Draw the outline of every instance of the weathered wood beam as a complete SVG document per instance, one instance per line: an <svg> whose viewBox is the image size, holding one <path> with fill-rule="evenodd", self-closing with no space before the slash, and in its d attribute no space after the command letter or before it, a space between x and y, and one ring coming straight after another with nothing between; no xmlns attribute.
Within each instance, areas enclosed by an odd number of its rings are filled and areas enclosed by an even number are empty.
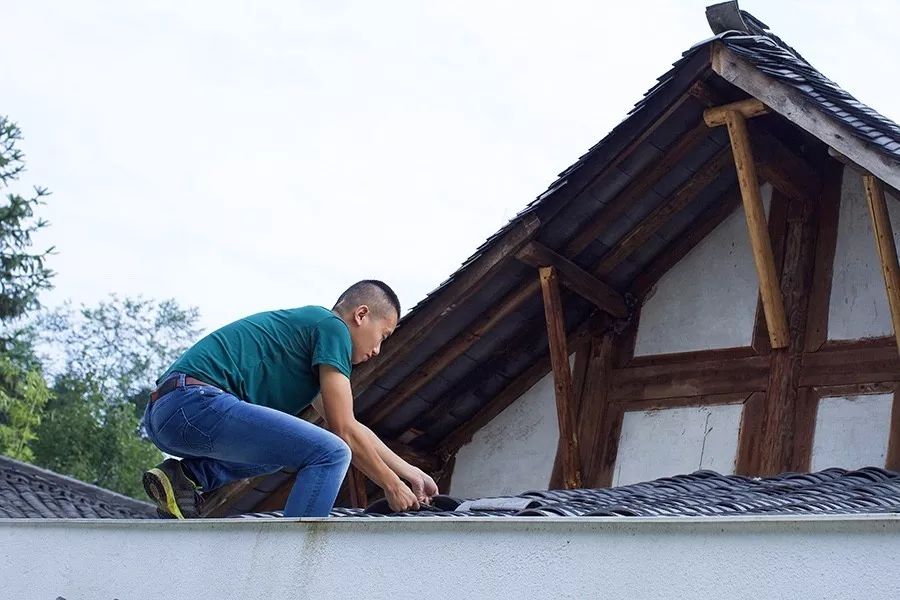
<svg viewBox="0 0 900 600"><path fill-rule="evenodd" d="M347 472L347 481L349 490L350 500L353 508L364 508L368 506L368 495L366 489L366 477L360 470L351 465Z"/></svg>
<svg viewBox="0 0 900 600"><path fill-rule="evenodd" d="M879 256L890 312L894 335L897 342L898 352L900 352L900 267L890 218L885 200L885 195L882 183L875 175L864 175L863 180L871 217L876 246Z"/></svg>
<svg viewBox="0 0 900 600"><path fill-rule="evenodd" d="M718 42L712 46L711 64L713 71L729 82L760 100L773 110L846 156L851 160L895 188L900 188L900 163L871 150L850 128L828 117L822 110L807 99L799 90L764 74L752 64L727 49L722 43Z"/></svg>
<svg viewBox="0 0 900 600"><path fill-rule="evenodd" d="M736 189L724 194L724 199L709 209L692 225L682 234L666 246L651 262L645 270L635 277L630 286L630 290L637 298L643 298L656 282L737 209L741 202L740 192Z"/></svg>
<svg viewBox="0 0 900 600"><path fill-rule="evenodd" d="M831 385L865 384L873 382L894 381L900 377L900 357L897 352L894 338L882 338L847 347L832 347L824 346L817 352L804 354L799 385L801 387Z"/></svg>
<svg viewBox="0 0 900 600"><path fill-rule="evenodd" d="M851 160L846 156L842 154L833 148L829 146L828 151L829 156L860 174L862 176L870 173L865 169ZM882 180L882 183L885 189L895 200L900 201L900 190L890 185Z"/></svg>
<svg viewBox="0 0 900 600"><path fill-rule="evenodd" d="M612 331L608 331L603 334L594 336L589 347L589 358L585 375L578 415L578 435L583 485L587 487L599 486L600 460L605 440L601 438L609 402L609 393L614 345L614 335Z"/></svg>
<svg viewBox="0 0 900 600"><path fill-rule="evenodd" d="M554 267L540 267L539 274L543 296L551 363L554 376L554 387L559 428L562 477L566 489L573 489L581 487L580 456L575 419L574 394L566 338L564 313L561 301L558 278Z"/></svg>
<svg viewBox="0 0 900 600"><path fill-rule="evenodd" d="M418 342L430 333L435 323L456 309L481 288L484 282L536 234L541 222L535 217L529 217L514 227L497 241L441 291L440 302L435 300L403 319L393 335L386 341L378 358L355 368L352 377L354 393L360 393L380 377L398 359L415 348Z"/></svg>
<svg viewBox="0 0 900 600"><path fill-rule="evenodd" d="M472 435L498 415L551 371L550 359L549 355L544 355L514 379L507 386L463 424L444 438L439 444L435 452L439 456L447 456L454 455L459 448L471 440ZM576 328L567 338L567 346L574 347L581 345L586 339L594 325L590 319Z"/></svg>
<svg viewBox="0 0 900 600"><path fill-rule="evenodd" d="M766 389L769 367L769 358L765 356L753 356L742 358L725 358L622 368L611 370L610 400L617 402L623 402L676 397L725 394L747 391L762 391Z"/></svg>
<svg viewBox="0 0 900 600"><path fill-rule="evenodd" d="M708 127L712 127L721 126L726 124L726 115L730 112L737 112L747 119L766 114L770 112L767 106L754 97L723 105L706 109L703 114L704 121Z"/></svg>
<svg viewBox="0 0 900 600"><path fill-rule="evenodd" d="M516 256L521 262L537 268L546 267L553 267L557 273L561 282L567 287L589 301L602 310L618 318L625 318L629 313L623 296L608 284L587 272L570 260L536 241L533 241L523 247Z"/></svg>
<svg viewBox="0 0 900 600"><path fill-rule="evenodd" d="M265 476L255 478L245 479L228 484L225 486L216 490L204 497L204 502L201 512L201 517L218 517L225 516L233 504L246 492L254 488Z"/></svg>
<svg viewBox="0 0 900 600"><path fill-rule="evenodd" d="M619 242L602 257L594 272L598 277L609 273L657 232L676 215L683 210L709 185L721 174L723 170L733 164L732 152L726 147L712 158L697 172L668 198L635 226L632 230L625 234Z"/></svg>
<svg viewBox="0 0 900 600"><path fill-rule="evenodd" d="M729 112L726 116L726 121L732 146L749 234L770 338L770 344L773 349L786 347L789 343L789 333L769 235L764 207L760 195L757 174L745 121L742 115L736 112Z"/></svg>
<svg viewBox="0 0 900 600"><path fill-rule="evenodd" d="M765 415L764 408L765 392L758 391L752 393L744 403L739 431L738 448L735 467L735 474L748 476L758 473L759 447L761 442L763 425Z"/></svg>

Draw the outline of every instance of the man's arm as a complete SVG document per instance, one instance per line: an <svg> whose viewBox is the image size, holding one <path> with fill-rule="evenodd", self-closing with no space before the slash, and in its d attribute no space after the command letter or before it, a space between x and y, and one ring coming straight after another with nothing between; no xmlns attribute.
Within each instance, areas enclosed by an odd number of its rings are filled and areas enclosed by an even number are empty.
<svg viewBox="0 0 900 600"><path fill-rule="evenodd" d="M408 462L394 452L369 428L361 423L357 423L366 432L380 457L389 468L398 476L409 483L414 493L419 501L428 503L431 497L439 493L438 487L431 476ZM313 402L313 407L321 417L327 421L320 395Z"/></svg>
<svg viewBox="0 0 900 600"><path fill-rule="evenodd" d="M370 430L357 421L353 413L353 398L349 379L338 370L328 365L323 364L318 367L322 400L321 404L322 412L330 430L348 444L352 452L354 465L385 491L386 497L393 511L401 511L419 508L419 503L415 495L381 456L378 447L372 438L378 439Z"/></svg>

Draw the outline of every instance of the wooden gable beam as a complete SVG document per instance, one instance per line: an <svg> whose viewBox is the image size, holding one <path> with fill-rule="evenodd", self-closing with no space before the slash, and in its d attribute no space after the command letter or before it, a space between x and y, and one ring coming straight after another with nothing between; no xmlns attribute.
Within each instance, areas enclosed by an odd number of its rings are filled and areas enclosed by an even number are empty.
<svg viewBox="0 0 900 600"><path fill-rule="evenodd" d="M558 276L560 281L570 289L606 312L618 318L625 318L629 313L623 296L605 282L587 272L570 260L536 241L532 241L521 249L516 256L522 262L534 267L553 267Z"/></svg>
<svg viewBox="0 0 900 600"><path fill-rule="evenodd" d="M419 367L396 388L384 402L379 403L364 415L362 420L371 426L375 426L410 397L425 386L431 379L458 358L505 317L515 311L526 301L537 293L540 286L538 281L532 280L511 291L471 325L433 354L431 358ZM589 225L567 244L559 256L574 257L586 248L599 234L610 218L621 216L640 195L644 194L708 136L708 128L702 123L688 131L657 161L643 171L635 180L606 205ZM374 371L369 369L353 380L354 390L362 390L382 374L384 370ZM523 234L515 239L518 244L513 254L530 241ZM390 354L383 353L375 363L386 366L390 361ZM399 328L397 334L391 337L390 348L396 347L394 338L404 330ZM535 232L529 229L528 234L532 236Z"/></svg>
<svg viewBox="0 0 900 600"><path fill-rule="evenodd" d="M787 321L766 220L765 210L760 196L758 180L745 119L739 111L726 112L726 121L733 151L754 260L758 277L762 301L772 348L785 348L790 342Z"/></svg>
<svg viewBox="0 0 900 600"><path fill-rule="evenodd" d="M897 342L898 350L900 352L900 267L890 218L886 204L883 184L878 178L870 174L862 176L868 202L876 245L878 252L888 300L894 335Z"/></svg>
<svg viewBox="0 0 900 600"><path fill-rule="evenodd" d="M802 202L811 196L816 196L820 193L823 183L822 177L804 160L799 157L779 140L767 131L754 130L752 137L757 165L761 179L768 181L771 185L793 201Z"/></svg>
<svg viewBox="0 0 900 600"><path fill-rule="evenodd" d="M815 106L797 89L766 75L745 59L728 50L720 41L712 45L711 64L713 71L729 82L758 99L774 111L819 139L891 186L900 189L900 163L871 150L851 129L831 119Z"/></svg>
<svg viewBox="0 0 900 600"><path fill-rule="evenodd" d="M539 274L543 296L552 370L554 377L554 387L559 429L562 478L566 489L581 488L580 458L575 417L574 394L566 339L564 315L560 295L558 278L554 267L540 267Z"/></svg>

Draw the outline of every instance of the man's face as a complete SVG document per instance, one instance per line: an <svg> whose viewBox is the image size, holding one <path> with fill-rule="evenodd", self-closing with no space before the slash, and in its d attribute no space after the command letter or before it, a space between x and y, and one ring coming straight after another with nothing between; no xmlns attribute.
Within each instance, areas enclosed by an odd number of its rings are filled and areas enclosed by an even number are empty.
<svg viewBox="0 0 900 600"><path fill-rule="evenodd" d="M382 342L391 335L396 327L398 319L393 311L389 311L389 316L383 317L374 316L367 306L363 305L356 308L353 314L353 319L350 327L352 343L352 362L355 366L379 355Z"/></svg>

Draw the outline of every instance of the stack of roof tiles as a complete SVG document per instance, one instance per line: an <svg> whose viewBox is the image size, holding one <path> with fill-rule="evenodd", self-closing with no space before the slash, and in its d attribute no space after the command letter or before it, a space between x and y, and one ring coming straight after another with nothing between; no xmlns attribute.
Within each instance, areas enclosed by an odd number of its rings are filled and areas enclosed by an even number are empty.
<svg viewBox="0 0 900 600"><path fill-rule="evenodd" d="M0 518L155 518L154 506L121 495L114 492L8 458L0 455Z"/></svg>

